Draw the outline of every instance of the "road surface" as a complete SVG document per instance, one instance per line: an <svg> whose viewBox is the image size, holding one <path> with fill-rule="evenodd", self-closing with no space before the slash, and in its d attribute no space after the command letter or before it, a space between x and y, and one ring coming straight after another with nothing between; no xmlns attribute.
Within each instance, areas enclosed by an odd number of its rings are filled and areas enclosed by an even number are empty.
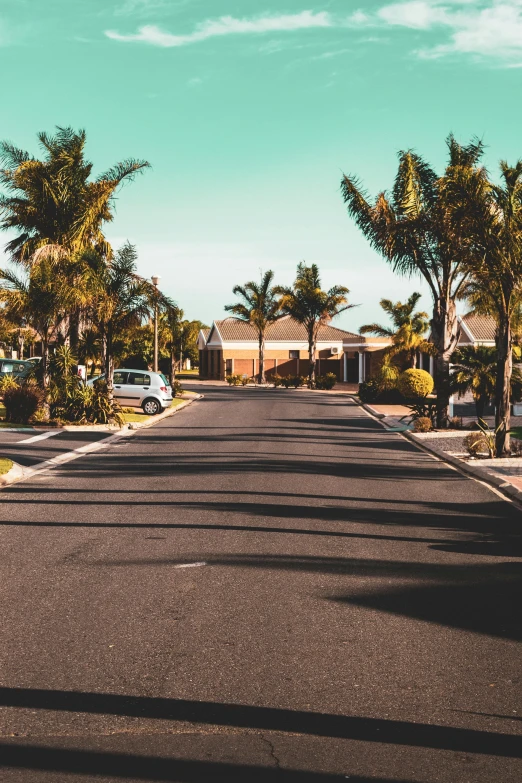
<svg viewBox="0 0 522 783"><path fill-rule="evenodd" d="M8 783L64 783L72 781L250 781L396 783L515 783L522 779L520 652L521 612L521 512L485 486L462 475L385 429L345 396L297 391L207 387L204 398L181 413L106 448L0 492L1 627L0 652L0 778Z"/></svg>

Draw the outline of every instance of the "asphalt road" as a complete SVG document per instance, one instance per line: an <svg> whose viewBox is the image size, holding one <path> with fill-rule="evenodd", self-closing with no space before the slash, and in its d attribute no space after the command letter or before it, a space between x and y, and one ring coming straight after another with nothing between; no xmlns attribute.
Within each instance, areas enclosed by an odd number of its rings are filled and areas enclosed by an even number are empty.
<svg viewBox="0 0 522 783"><path fill-rule="evenodd" d="M108 437L108 432L99 430L84 430L72 431L42 430L38 431L30 430L26 432L11 432L0 429L0 453L1 457L7 457L25 467L33 467L40 463L60 456L69 452L103 440Z"/></svg>
<svg viewBox="0 0 522 783"><path fill-rule="evenodd" d="M485 487L439 462L380 425L344 397L299 391L207 388L205 397L181 413L114 445L0 492L1 635L0 644L0 779L9 783L64 783L72 781L197 781L314 783L324 781L427 783L518 783L522 778L520 653L521 619L521 511Z"/></svg>

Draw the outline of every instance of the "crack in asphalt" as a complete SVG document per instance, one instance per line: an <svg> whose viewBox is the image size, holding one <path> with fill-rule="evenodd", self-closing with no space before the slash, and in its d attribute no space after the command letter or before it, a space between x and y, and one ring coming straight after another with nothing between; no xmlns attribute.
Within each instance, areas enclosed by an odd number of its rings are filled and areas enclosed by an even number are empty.
<svg viewBox="0 0 522 783"><path fill-rule="evenodd" d="M261 734L260 737L268 746L270 751L270 756L274 759L276 769L281 769L281 763L275 752L275 747L271 740L266 737L266 736Z"/></svg>

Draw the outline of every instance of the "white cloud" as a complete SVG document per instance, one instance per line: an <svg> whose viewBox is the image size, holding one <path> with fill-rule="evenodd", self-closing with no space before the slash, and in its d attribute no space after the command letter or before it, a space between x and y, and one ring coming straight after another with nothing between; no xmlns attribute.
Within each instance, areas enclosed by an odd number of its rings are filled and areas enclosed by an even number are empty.
<svg viewBox="0 0 522 783"><path fill-rule="evenodd" d="M449 36L445 42L419 50L418 54L425 58L437 58L452 54L463 54L494 58L506 62L522 57L522 0L409 0L404 2L398 2L381 7L377 13L378 19L389 25L428 31L441 26L448 28Z"/></svg>
<svg viewBox="0 0 522 783"><path fill-rule="evenodd" d="M146 43L162 47L178 47L203 41L215 37L243 34L254 34L301 30L313 28L324 28L333 26L333 20L328 12L315 12L307 10L296 14L265 15L254 18L237 18L230 16L225 16L212 20L207 20L199 24L192 33L177 36L154 25L147 25L140 28L136 34L124 35L114 31L106 31L106 36L114 40L125 42L137 42Z"/></svg>
<svg viewBox="0 0 522 783"><path fill-rule="evenodd" d="M378 17L388 24L408 27L418 29L427 29L435 24L448 23L448 13L446 9L422 0L413 0L408 2L395 3L390 5L385 6L376 13Z"/></svg>

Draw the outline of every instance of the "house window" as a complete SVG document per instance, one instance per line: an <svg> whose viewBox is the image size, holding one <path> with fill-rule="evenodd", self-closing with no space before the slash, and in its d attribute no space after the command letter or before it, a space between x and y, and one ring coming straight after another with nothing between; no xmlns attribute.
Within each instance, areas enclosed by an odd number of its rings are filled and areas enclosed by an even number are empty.
<svg viewBox="0 0 522 783"><path fill-rule="evenodd" d="M289 353L289 359L299 359L299 353L301 353L297 350L290 350Z"/></svg>

